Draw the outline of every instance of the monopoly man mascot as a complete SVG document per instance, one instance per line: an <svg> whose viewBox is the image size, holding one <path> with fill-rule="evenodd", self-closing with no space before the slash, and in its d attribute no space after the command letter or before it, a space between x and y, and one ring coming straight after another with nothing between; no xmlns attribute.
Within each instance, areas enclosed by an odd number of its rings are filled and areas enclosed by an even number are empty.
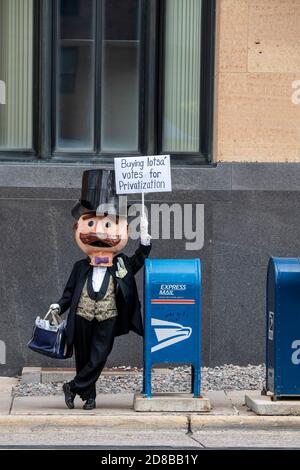
<svg viewBox="0 0 300 470"><path fill-rule="evenodd" d="M127 204L123 209L115 192L115 175L113 170L88 170L83 173L81 199L71 211L77 221L74 226L76 243L88 257L75 263L62 296L56 304L51 304L50 308L62 314L69 308L66 331L68 344L74 344L76 365L76 375L73 380L63 385L66 404L70 409L74 408L74 400L77 393L85 403L83 407L86 411L96 407L96 382L104 367L114 342L114 337L125 334L131 330L142 336L143 328L139 298L134 275L142 268L151 248L151 237L148 233L148 223L145 216L140 217L141 239L140 244L134 255L129 257L120 252L128 243Z"/></svg>

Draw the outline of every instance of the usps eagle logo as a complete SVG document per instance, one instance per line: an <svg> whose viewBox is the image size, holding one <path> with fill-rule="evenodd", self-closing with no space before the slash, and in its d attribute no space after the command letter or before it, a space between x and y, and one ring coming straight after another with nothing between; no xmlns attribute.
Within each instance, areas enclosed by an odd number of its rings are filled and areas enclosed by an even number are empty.
<svg viewBox="0 0 300 470"><path fill-rule="evenodd" d="M155 346L151 347L151 353L156 351L167 347L187 339L191 336L192 332L192 328L176 323L158 319L152 318L151 320L151 324L154 328L154 329L158 343Z"/></svg>

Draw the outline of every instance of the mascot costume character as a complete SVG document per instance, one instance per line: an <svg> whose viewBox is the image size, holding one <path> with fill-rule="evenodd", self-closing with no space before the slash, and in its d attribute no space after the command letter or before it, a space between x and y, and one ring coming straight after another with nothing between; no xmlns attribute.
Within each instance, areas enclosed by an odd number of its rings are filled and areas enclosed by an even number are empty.
<svg viewBox="0 0 300 470"><path fill-rule="evenodd" d="M143 336L143 326L141 314L141 307L134 275L142 268L151 250L151 237L148 233L148 222L146 216L141 216L140 224L141 236L140 245L132 256L127 256L121 252L128 242L127 204L122 208L115 190L115 175L113 170L88 170L83 173L81 199L71 211L76 220L74 227L76 243L87 256L75 263L61 298L49 308L61 315L69 309L66 330L68 344L74 346L76 366L76 374L73 380L63 385L66 407L74 409L74 400L77 393L85 403L83 407L86 411L96 407L96 382L102 371L113 346L115 336L126 334L131 330L139 335Z"/></svg>

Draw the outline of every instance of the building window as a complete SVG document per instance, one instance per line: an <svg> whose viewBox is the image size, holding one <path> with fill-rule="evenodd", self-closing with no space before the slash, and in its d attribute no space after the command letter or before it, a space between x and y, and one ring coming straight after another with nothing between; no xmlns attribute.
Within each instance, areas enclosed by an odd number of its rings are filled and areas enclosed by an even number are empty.
<svg viewBox="0 0 300 470"><path fill-rule="evenodd" d="M56 131L55 148L62 150L93 150L94 146L95 84L95 44L96 40L95 1L91 0L58 0L56 4L56 37L54 43L56 76L54 82L56 84L55 91L56 117L55 121Z"/></svg>
<svg viewBox="0 0 300 470"><path fill-rule="evenodd" d="M56 39L54 44L56 67L56 92L56 132L55 151L86 151L98 154L113 152L139 152L140 94L140 75L142 2L137 0L78 0L58 0L56 4Z"/></svg>
<svg viewBox="0 0 300 470"><path fill-rule="evenodd" d="M165 0L164 42L163 73L163 95L162 132L162 152L200 152L200 105L201 59L201 8L202 2L198 0Z"/></svg>
<svg viewBox="0 0 300 470"><path fill-rule="evenodd" d="M0 0L0 79L7 84L6 105L0 105L0 158L5 159L21 158L55 161L98 162L111 163L114 155L134 155L170 153L174 162L187 163L206 163L211 157L215 0L52 0Z"/></svg>
<svg viewBox="0 0 300 470"><path fill-rule="evenodd" d="M141 37L142 28L141 21L142 17L141 12L142 6L139 0L116 1L105 0L103 7L102 36L101 110L101 151L139 151L139 127L140 115L139 104L140 93Z"/></svg>
<svg viewBox="0 0 300 470"><path fill-rule="evenodd" d="M31 150L33 145L33 0L0 0L0 78L5 85L5 105L0 105L0 150L4 149L17 150Z"/></svg>

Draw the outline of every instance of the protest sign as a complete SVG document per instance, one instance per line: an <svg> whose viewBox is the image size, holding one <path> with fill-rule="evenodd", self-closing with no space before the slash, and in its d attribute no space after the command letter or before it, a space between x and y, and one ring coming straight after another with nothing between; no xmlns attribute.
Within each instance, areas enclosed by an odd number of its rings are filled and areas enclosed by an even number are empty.
<svg viewBox="0 0 300 470"><path fill-rule="evenodd" d="M169 155L158 155L154 156L130 157L118 157L114 159L115 164L116 190L117 194L145 193L156 192L165 192L172 191L171 180L170 157Z"/></svg>

